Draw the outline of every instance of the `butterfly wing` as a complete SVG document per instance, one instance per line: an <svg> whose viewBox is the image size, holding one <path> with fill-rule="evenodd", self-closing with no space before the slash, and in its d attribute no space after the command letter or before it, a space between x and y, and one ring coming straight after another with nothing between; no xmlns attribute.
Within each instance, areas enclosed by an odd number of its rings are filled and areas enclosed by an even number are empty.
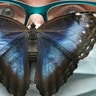
<svg viewBox="0 0 96 96"><path fill-rule="evenodd" d="M65 15L47 22L36 31L40 32L38 35L38 58L36 68L36 73L35 80L37 88L42 96L50 96L58 91L59 87L65 83L70 75L72 75L73 71L77 68L77 63L78 63L80 59L82 59L87 56L91 49L92 49L95 42L96 34L95 30L96 30L95 26L96 22L95 16L94 18L92 14L93 13L81 13L80 15L74 14Z"/></svg>
<svg viewBox="0 0 96 96"><path fill-rule="evenodd" d="M28 50L27 46L28 48L27 42L28 42L27 38L26 31L25 32L21 30L27 30L23 25L8 18L4 17L1 17L0 15L0 80L10 93L15 95L16 96L24 96L29 85L29 70L27 48Z"/></svg>

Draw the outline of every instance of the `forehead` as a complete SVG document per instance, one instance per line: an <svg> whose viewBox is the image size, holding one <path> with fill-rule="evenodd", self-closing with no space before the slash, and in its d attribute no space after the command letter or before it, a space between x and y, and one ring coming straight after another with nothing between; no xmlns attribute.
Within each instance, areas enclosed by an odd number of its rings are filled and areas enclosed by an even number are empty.
<svg viewBox="0 0 96 96"><path fill-rule="evenodd" d="M96 3L96 0L19 0L20 1L24 2L31 5L35 5L36 6L37 5L38 6L47 4L51 2L60 1L95 1ZM18 1L18 0L17 0L17 1Z"/></svg>
<svg viewBox="0 0 96 96"><path fill-rule="evenodd" d="M96 1L96 0L57 0L58 1ZM55 1L57 1L55 0L53 0Z"/></svg>
<svg viewBox="0 0 96 96"><path fill-rule="evenodd" d="M58 1L96 1L96 0L16 0L18 1L29 2L27 1L31 2L35 1L33 2L38 1L40 2L41 1L47 2L50 1L50 2L55 1L53 2Z"/></svg>

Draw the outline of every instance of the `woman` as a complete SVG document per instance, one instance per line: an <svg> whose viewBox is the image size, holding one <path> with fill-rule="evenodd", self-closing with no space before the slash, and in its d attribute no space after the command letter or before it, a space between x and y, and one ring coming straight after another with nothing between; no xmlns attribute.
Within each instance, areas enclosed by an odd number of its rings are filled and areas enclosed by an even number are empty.
<svg viewBox="0 0 96 96"><path fill-rule="evenodd" d="M94 8L90 6L86 5L80 5L76 4L78 5L73 4L75 5L71 5L61 6L57 7L51 10L48 15L48 20L55 18L62 15L68 14L74 12L79 12L84 11L82 12L89 11L95 11L96 8L94 6ZM32 14L29 19L28 23L27 24L28 27L33 24L36 25L36 29L37 28L43 24L45 22L43 17L41 15L37 14ZM45 5L55 1L57 0L45 0L47 1L41 0L38 1L34 0L20 0L23 2L28 4L32 6L37 6L35 7ZM24 17L24 15L22 11L20 11L20 10L18 7L16 12L16 7L14 11L14 6L12 6L12 8L9 8L10 11L14 12L12 13L13 15L12 16L14 17L11 17L23 23ZM6 9L4 10L1 12L2 13L1 16L3 13L3 11L6 13L4 15L6 15L7 17L8 13L7 16L6 14L7 10L8 12L8 8L6 11ZM37 77L34 79L37 80L38 83L38 77ZM49 96L49 93L47 95L47 91L46 93L46 96L48 95L48 96ZM9 17L10 17L11 14L9 14ZM38 73L38 72L36 69L37 73ZM2 5L1 3L1 5L0 8ZM54 92L51 94L52 95ZM10 5L8 6L10 7ZM17 96L19 96L18 94Z"/></svg>

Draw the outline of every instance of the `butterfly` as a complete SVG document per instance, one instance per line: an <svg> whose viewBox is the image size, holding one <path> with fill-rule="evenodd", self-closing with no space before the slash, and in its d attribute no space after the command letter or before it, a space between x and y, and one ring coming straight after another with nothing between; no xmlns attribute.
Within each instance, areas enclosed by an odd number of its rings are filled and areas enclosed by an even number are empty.
<svg viewBox="0 0 96 96"><path fill-rule="evenodd" d="M74 70L78 67L78 62L86 57L92 49L95 43L96 39L96 19L95 15L96 13L92 12L75 12L77 13L73 13L61 16L48 21L42 25L37 29L35 29L35 26L29 30L22 24L14 20L4 16L0 16L0 80L6 87L8 91L16 96L23 96L26 94L26 90L28 89L30 81L30 72L29 63L31 62L35 62L36 64L36 70L34 83L35 81L36 85L36 86L42 96L51 96L51 95L56 93L63 84L66 83L67 79L72 75ZM36 50L34 49L37 48Z"/></svg>

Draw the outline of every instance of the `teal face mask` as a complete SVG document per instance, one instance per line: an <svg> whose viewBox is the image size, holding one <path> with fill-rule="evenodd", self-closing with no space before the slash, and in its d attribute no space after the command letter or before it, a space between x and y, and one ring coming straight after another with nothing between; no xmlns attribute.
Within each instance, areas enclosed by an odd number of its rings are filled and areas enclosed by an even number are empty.
<svg viewBox="0 0 96 96"><path fill-rule="evenodd" d="M39 6L37 7L31 6L19 1L11 0L0 0L0 2L8 2L8 3L16 5L23 8L26 14L25 22L25 26L27 23L30 15L35 14L39 14L43 16L45 22L46 21L48 20L47 16L48 18L48 11L53 8L57 6L59 6L69 4L84 4L94 6L96 6L96 2L86 1L61 1L53 2L49 4L43 6Z"/></svg>

